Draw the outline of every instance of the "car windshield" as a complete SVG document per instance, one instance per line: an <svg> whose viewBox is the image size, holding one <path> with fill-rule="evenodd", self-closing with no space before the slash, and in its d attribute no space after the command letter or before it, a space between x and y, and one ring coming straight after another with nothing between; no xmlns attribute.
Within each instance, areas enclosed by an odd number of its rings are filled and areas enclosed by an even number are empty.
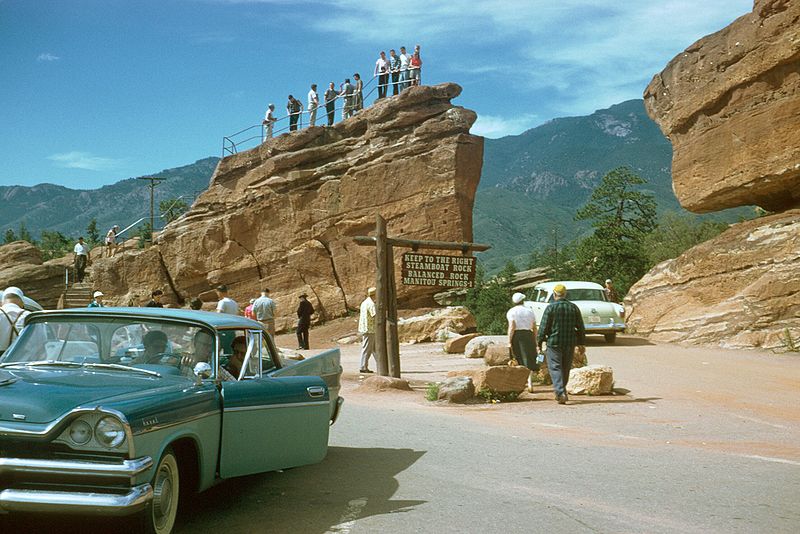
<svg viewBox="0 0 800 534"><path fill-rule="evenodd" d="M48 362L53 365L101 367L97 364L118 364L101 368L125 371L125 366L141 369L148 369L159 373L191 375L194 364L201 361L212 362L215 340L214 333L205 328L188 324L151 319L69 317L55 317L33 322L26 327L19 338L0 360L0 364L7 366L15 363Z"/></svg>
<svg viewBox="0 0 800 534"><path fill-rule="evenodd" d="M601 289L587 289L567 289L566 299L572 301L606 301L606 297L605 292Z"/></svg>

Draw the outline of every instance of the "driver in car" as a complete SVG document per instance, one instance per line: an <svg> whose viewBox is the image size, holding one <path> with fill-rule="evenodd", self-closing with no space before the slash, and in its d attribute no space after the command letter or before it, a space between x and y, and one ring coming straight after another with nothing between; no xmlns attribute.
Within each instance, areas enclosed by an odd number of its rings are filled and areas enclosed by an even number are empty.
<svg viewBox="0 0 800 534"><path fill-rule="evenodd" d="M157 330L150 330L143 338L144 352L132 363L161 363L161 359L166 356L166 352L168 341L167 335L163 331Z"/></svg>

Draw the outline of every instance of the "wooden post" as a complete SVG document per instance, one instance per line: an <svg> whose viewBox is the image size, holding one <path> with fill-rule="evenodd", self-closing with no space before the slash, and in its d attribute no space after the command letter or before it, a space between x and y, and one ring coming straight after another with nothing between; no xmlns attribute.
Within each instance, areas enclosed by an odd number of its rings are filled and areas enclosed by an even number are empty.
<svg viewBox="0 0 800 534"><path fill-rule="evenodd" d="M378 374L387 377L389 373L387 347L386 306L388 294L387 287L387 243L386 220L378 213L376 219L376 306L375 329L375 344Z"/></svg>
<svg viewBox="0 0 800 534"><path fill-rule="evenodd" d="M401 378L401 373L397 317L397 307L396 288L393 247L390 242L387 246L387 305L386 309L387 317L387 341L388 367L390 376L397 378Z"/></svg>

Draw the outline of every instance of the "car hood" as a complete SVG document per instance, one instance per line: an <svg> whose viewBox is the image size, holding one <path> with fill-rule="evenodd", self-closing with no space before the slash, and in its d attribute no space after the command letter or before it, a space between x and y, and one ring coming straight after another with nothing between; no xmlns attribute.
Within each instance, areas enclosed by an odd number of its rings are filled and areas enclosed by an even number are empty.
<svg viewBox="0 0 800 534"><path fill-rule="evenodd" d="M7 368L0 370L0 421L11 421L31 423L47 423L77 407L93 406L102 401L116 401L143 391L156 396L161 395L164 390L184 387L192 381L182 377L165 376L158 378L136 373L112 371L100 371L85 369L54 370L50 369L27 369Z"/></svg>

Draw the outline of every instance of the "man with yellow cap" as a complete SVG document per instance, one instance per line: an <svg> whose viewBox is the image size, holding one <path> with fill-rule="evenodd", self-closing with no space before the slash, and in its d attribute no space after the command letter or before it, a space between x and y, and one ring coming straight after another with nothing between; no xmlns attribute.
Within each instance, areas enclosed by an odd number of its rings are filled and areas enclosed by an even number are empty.
<svg viewBox="0 0 800 534"><path fill-rule="evenodd" d="M566 287L562 284L557 284L553 289L554 301L546 307L543 313L537 339L540 352L543 341L547 343L546 354L547 364L552 381L556 400L560 404L565 404L568 400L566 389L572 364L574 350L576 346L583 347L585 343L585 331L582 315L579 308L574 304L566 300Z"/></svg>

